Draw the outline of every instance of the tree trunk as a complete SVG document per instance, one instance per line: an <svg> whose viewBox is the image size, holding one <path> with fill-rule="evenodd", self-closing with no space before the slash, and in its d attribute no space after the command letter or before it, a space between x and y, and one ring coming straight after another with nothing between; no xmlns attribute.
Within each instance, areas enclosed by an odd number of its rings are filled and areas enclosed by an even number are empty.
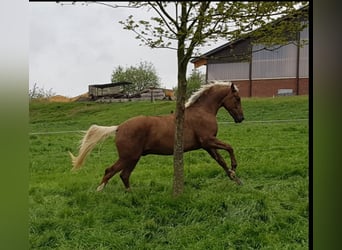
<svg viewBox="0 0 342 250"><path fill-rule="evenodd" d="M184 187L184 177L183 154L183 133L184 115L185 107L186 85L186 69L179 68L178 77L177 102L176 100L175 125L176 129L175 130L174 153L174 168L173 191L173 197L177 197L183 193Z"/></svg>
<svg viewBox="0 0 342 250"><path fill-rule="evenodd" d="M178 86L176 98L175 127L174 152L174 168L173 191L173 197L178 197L183 193L184 187L184 177L183 154L183 128L184 118L185 104L186 90L187 84L186 77L187 65L190 58L186 58L185 51L186 27L187 23L185 18L187 12L186 8L187 2L182 2L181 24L179 32L177 53L178 73Z"/></svg>

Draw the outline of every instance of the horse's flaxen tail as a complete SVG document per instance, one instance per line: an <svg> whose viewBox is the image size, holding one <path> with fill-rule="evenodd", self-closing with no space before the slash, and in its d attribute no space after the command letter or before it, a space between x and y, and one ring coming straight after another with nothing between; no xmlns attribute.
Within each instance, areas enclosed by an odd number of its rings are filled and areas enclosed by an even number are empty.
<svg viewBox="0 0 342 250"><path fill-rule="evenodd" d="M69 153L72 159L72 163L73 167L72 170L76 170L80 168L84 162L85 159L89 153L90 153L97 143L104 140L110 136L115 136L118 126L103 126L93 125L86 131L85 135L81 141L79 149L79 153L77 157L75 157L70 151Z"/></svg>

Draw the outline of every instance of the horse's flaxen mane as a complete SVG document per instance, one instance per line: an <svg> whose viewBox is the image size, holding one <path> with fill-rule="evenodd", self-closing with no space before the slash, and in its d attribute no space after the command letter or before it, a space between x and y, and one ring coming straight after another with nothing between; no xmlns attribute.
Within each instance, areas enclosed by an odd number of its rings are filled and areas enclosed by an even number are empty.
<svg viewBox="0 0 342 250"><path fill-rule="evenodd" d="M232 84L232 82L228 81L210 81L208 84L202 85L202 87L197 91L192 94L188 100L185 105L186 108L190 106L197 101L200 96L206 91L212 87L218 85L231 86ZM238 89L235 84L234 86L236 91L238 91Z"/></svg>

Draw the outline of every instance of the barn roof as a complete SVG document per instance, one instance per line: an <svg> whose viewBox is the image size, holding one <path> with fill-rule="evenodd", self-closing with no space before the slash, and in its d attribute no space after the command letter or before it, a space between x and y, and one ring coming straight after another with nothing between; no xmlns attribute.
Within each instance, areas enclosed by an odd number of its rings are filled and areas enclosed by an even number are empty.
<svg viewBox="0 0 342 250"><path fill-rule="evenodd" d="M243 35L242 37L226 43L201 55L191 60L190 62L194 63L196 67L207 64L206 60L218 52L219 52L239 43L251 38L257 30L261 30L265 27L259 27L259 28ZM269 25L275 25L284 20L288 18L288 16L283 16L269 23ZM307 5L297 10L296 14L294 15L300 15L301 13L308 12L309 8L309 6Z"/></svg>
<svg viewBox="0 0 342 250"><path fill-rule="evenodd" d="M103 84L99 84L89 85L89 87L93 87L102 89L112 87L126 85L132 84L131 82L121 81L122 82L111 83Z"/></svg>

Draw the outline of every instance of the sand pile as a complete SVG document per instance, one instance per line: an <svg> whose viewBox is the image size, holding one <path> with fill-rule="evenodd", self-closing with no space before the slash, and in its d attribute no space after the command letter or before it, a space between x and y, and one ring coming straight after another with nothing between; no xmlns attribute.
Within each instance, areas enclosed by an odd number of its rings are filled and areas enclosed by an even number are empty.
<svg viewBox="0 0 342 250"><path fill-rule="evenodd" d="M53 96L49 98L48 99L49 102L70 102L81 101L85 101L89 99L89 97L88 93L85 93L78 96L70 98L60 95Z"/></svg>
<svg viewBox="0 0 342 250"><path fill-rule="evenodd" d="M71 100L72 99L64 96L58 95L55 96L53 96L49 98L48 99L49 102L70 102Z"/></svg>

